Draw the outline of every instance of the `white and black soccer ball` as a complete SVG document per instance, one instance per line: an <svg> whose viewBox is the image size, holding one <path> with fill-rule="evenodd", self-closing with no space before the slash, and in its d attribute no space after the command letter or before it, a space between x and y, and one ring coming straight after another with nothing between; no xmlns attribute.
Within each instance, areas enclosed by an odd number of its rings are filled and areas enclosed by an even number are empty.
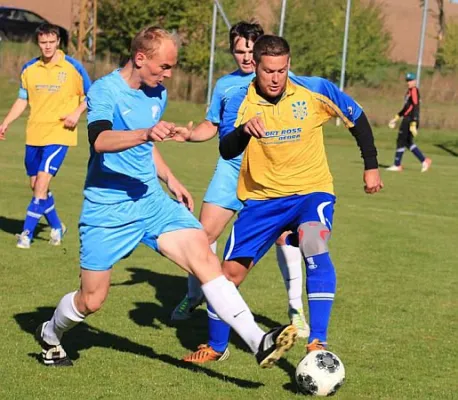
<svg viewBox="0 0 458 400"><path fill-rule="evenodd" d="M309 395L320 396L329 396L335 394L338 389L343 385L345 378L345 369L343 364L339 357L330 351L322 350L316 350L309 353L298 363L296 370L296 382L301 393Z"/></svg>

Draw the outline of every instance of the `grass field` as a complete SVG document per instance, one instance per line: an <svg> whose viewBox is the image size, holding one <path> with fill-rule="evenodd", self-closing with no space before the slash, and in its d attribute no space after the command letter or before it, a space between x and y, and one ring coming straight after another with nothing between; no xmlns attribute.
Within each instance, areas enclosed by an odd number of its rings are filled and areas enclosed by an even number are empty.
<svg viewBox="0 0 458 400"><path fill-rule="evenodd" d="M115 266L110 295L103 310L67 334L63 344L76 365L69 369L47 369L37 362L38 347L31 336L38 323L49 318L60 296L78 287L78 222L88 149L83 121L80 132L80 145L70 151L64 166L52 186L60 216L70 229L62 248L53 248L47 244L49 230L45 223L39 225L32 250L16 250L14 234L20 232L30 194L23 166L24 118L10 127L7 140L0 143L0 165L2 173L0 188L0 345L0 399L278 399L299 398L294 383L294 369L305 351L301 342L273 370L261 370L240 340L234 336L231 345L232 356L228 361L199 367L181 363L180 358L206 339L206 313L202 307L191 321L174 325L169 321L170 312L186 291L185 275L171 263L144 247L139 247L132 256ZM337 399L458 399L457 351L458 305L457 297L458 175L458 140L455 132L422 131L417 143L435 161L429 173L421 174L419 163L409 154L405 154L405 171L400 174L382 172L386 188L377 196L366 196L362 190L362 169L358 151L350 134L329 124L327 138L328 157L334 174L338 197L331 250L338 274L338 288L329 335L331 347L344 361L347 372L347 382L337 395ZM264 328L288 321L286 295L274 255L271 251L255 269L242 288L243 295ZM164 144L159 147L166 160L200 203L217 159L216 140L202 144ZM182 122L202 119L204 107L172 102L167 113L167 119ZM387 165L392 162L396 134L384 128L376 132L381 164ZM0 105L1 118L15 95L16 86L5 82L0 85L4 100Z"/></svg>

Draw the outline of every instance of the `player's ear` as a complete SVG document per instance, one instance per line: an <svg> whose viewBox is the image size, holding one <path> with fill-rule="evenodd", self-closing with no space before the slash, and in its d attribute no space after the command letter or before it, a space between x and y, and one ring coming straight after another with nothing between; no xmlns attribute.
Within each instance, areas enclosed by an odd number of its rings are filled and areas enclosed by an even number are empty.
<svg viewBox="0 0 458 400"><path fill-rule="evenodd" d="M137 52L134 57L134 62L137 67L141 67L145 63L146 59L146 55L142 52Z"/></svg>

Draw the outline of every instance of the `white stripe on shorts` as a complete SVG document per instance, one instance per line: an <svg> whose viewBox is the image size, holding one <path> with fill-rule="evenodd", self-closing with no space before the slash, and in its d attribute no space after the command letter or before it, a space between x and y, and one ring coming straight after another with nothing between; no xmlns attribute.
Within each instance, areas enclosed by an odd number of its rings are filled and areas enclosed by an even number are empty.
<svg viewBox="0 0 458 400"><path fill-rule="evenodd" d="M235 245L235 234L234 227L232 227L230 240L230 244L229 249L226 255L225 260L228 260L229 258L230 257Z"/></svg>
<svg viewBox="0 0 458 400"><path fill-rule="evenodd" d="M45 172L49 173L49 170L50 164L53 158L62 150L62 146L55 151L55 152L50 155L46 161L44 171Z"/></svg>
<svg viewBox="0 0 458 400"><path fill-rule="evenodd" d="M328 205L332 203L331 201L321 203L317 208L317 211L320 221L323 225L326 225L326 221L323 210Z"/></svg>

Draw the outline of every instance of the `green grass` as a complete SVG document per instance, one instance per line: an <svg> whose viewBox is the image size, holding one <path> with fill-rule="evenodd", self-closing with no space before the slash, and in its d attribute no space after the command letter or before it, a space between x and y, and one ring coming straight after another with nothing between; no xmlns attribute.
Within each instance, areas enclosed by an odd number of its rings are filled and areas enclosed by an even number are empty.
<svg viewBox="0 0 458 400"><path fill-rule="evenodd" d="M52 185L59 214L70 228L63 247L53 248L47 244L49 229L45 224L39 226L31 251L16 250L14 234L20 231L30 193L23 166L24 118L11 126L7 140L0 143L0 165L2 172L0 191L0 353L0 399L277 399L300 398L293 383L294 369L305 351L300 342L275 369L261 370L240 340L234 337L231 346L232 356L227 362L198 366L184 365L179 359L206 339L206 313L200 308L192 321L174 325L169 320L170 313L185 292L185 274L168 261L141 245L130 258L115 265L110 295L103 309L66 335L64 344L75 365L72 369L48 369L37 363L36 356L39 350L31 335L38 323L48 318L62 295L78 287L78 223L88 150L83 122L80 127L80 145L70 151L64 166ZM327 150L338 194L331 251L338 273L338 289L329 335L331 347L344 361L348 380L335 399L457 399L457 277L458 167L456 136L453 132L423 131L417 143L434 161L431 171L421 175L419 163L409 154L405 155L405 171L401 174L382 172L386 188L377 196L366 196L362 189L362 170L358 152L350 133L328 124ZM287 321L286 295L274 256L271 251L254 270L243 287L242 293L264 328ZM177 175L193 193L199 205L217 160L216 140L202 144L161 144L160 150ZM175 121L200 120L205 112L202 106L171 102L166 118ZM388 165L392 161L395 139L393 132L381 128L376 134L381 163ZM1 83L3 98L15 99L15 84ZM10 103L0 105L2 116Z"/></svg>

